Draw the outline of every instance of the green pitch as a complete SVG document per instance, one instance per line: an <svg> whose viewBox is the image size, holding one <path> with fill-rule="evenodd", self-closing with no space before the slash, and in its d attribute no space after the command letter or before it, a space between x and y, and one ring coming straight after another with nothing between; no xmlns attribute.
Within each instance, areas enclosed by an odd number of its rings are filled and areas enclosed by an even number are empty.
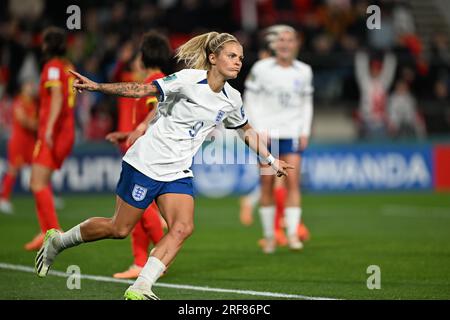
<svg viewBox="0 0 450 320"><path fill-rule="evenodd" d="M343 195L305 195L304 200L304 219L313 236L301 253L290 252L287 248L279 248L275 254L268 256L261 253L257 243L261 233L257 213L252 227L242 227L238 221L238 198L214 199L198 198L196 202L196 229L165 276L159 280L163 283L236 290L244 290L344 299L450 299L450 196L446 194L403 193L399 194ZM42 280L32 273L0 267L0 299L121 299L128 284L81 279L81 290L68 290L66 278L50 275ZM125 270L132 262L129 239L123 240L108 240L83 245L64 252L57 259L52 269L65 272L69 265L79 265L82 274L110 277L115 272ZM0 215L0 263L33 267L35 253L23 251L23 245L38 232L32 197L17 197L13 201L16 213L12 216ZM113 209L114 196L67 196L65 209L59 211L61 226L67 229L91 216L110 216ZM207 292L177 288L155 287L154 291L163 299L272 299L274 298L229 292ZM379 265L381 273L381 289L368 290L367 285L367 268L371 265Z"/></svg>

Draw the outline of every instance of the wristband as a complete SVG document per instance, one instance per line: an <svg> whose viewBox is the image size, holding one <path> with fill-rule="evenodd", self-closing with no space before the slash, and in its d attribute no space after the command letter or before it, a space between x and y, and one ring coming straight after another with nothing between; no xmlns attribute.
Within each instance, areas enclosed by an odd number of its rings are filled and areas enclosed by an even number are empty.
<svg viewBox="0 0 450 320"><path fill-rule="evenodd" d="M270 155L267 157L266 157L265 161L267 161L267 162L271 167L272 165L275 161L275 159L272 154L268 154Z"/></svg>

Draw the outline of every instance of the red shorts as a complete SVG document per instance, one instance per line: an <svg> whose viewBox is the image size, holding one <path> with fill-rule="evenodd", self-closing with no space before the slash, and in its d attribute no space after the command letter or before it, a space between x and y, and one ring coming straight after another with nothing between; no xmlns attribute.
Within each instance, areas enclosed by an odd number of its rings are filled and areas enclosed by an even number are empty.
<svg viewBox="0 0 450 320"><path fill-rule="evenodd" d="M9 140L8 147L8 163L14 167L19 168L27 164L31 164L32 161L33 151L35 143L35 139L21 140L12 138L14 139Z"/></svg>
<svg viewBox="0 0 450 320"><path fill-rule="evenodd" d="M51 149L41 138L36 143L33 152L33 157L32 164L39 164L44 166L55 170L60 169L64 161L71 152L74 142L74 138L69 138L61 136L54 140L54 145Z"/></svg>

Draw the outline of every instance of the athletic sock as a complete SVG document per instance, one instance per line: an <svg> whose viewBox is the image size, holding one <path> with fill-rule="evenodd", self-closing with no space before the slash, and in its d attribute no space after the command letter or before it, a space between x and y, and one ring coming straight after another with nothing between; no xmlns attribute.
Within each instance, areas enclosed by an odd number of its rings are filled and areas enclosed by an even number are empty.
<svg viewBox="0 0 450 320"><path fill-rule="evenodd" d="M153 202L152 205L147 208L142 217L141 220L143 224L143 227L147 235L153 243L155 245L161 240L164 235L164 232L160 218L156 205Z"/></svg>
<svg viewBox="0 0 450 320"><path fill-rule="evenodd" d="M11 174L6 173L4 177L3 177L1 193L0 194L0 199L5 200L9 200L10 196L16 180L16 177L11 175Z"/></svg>
<svg viewBox="0 0 450 320"><path fill-rule="evenodd" d="M61 229L58 222L56 211L54 205L53 198L53 194L49 185L41 190L34 193L36 205L37 214L42 233L44 233L48 230L53 228L57 229Z"/></svg>
<svg viewBox="0 0 450 320"><path fill-rule="evenodd" d="M275 229L277 230L281 228L282 228L281 221L283 219L284 213L287 194L287 191L285 187L279 187L274 190L274 195L276 207L275 220Z"/></svg>
<svg viewBox="0 0 450 320"><path fill-rule="evenodd" d="M82 243L83 243L83 241L81 235L80 224L79 224L74 227L66 232L60 234L60 236L56 238L58 239L54 244L57 250L61 251L68 248L76 246Z"/></svg>
<svg viewBox="0 0 450 320"><path fill-rule="evenodd" d="M139 276L133 285L133 286L143 288L150 289L153 285L163 273L165 271L166 267L163 262L162 262L157 258L153 256L150 256L147 262L141 272Z"/></svg>
<svg viewBox="0 0 450 320"><path fill-rule="evenodd" d="M134 258L134 264L142 268L146 263L148 259L148 248L150 244L150 240L143 226L143 222L141 217L141 220L137 222L132 232L131 237L132 251Z"/></svg>
<svg viewBox="0 0 450 320"><path fill-rule="evenodd" d="M275 207L273 206L269 206L267 207L261 207L259 208L259 212L263 229L263 233L265 238L273 238L274 236L274 225L275 211Z"/></svg>
<svg viewBox="0 0 450 320"><path fill-rule="evenodd" d="M285 217L286 221L287 233L288 237L292 236L297 235L297 230L299 223L300 225L302 209L299 207L287 207L285 210Z"/></svg>

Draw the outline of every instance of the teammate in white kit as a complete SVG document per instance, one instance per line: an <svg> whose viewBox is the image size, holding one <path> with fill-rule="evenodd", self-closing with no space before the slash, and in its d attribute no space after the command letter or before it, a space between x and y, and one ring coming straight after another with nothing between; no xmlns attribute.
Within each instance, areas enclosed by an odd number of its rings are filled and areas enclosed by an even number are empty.
<svg viewBox="0 0 450 320"><path fill-rule="evenodd" d="M246 109L250 122L257 132L267 138L272 152L278 152L280 158L298 168L286 177L287 197L285 213L285 220L289 247L294 250L299 250L304 247L298 236L297 231L301 218L301 199L299 179L302 152L307 146L310 134L313 110L312 99L313 89L312 82L313 74L310 66L296 59L299 45L296 32L291 26L279 25L270 29L278 35L272 44L276 56L258 61L254 64L246 81ZM273 253L275 249L274 227L275 211L273 195L274 180L272 175L261 175L261 197L259 210L265 239L263 249L264 253Z"/></svg>
<svg viewBox="0 0 450 320"><path fill-rule="evenodd" d="M179 61L184 61L188 68L148 84L128 83L98 84L77 73L73 72L77 79L74 84L74 89L96 91L128 97L159 96L159 118L135 143L127 152L123 158L121 175L118 183L115 214L112 218L91 218L64 233L52 229L48 232L43 246L36 256L35 266L37 274L42 277L46 275L57 254L66 249L82 243L108 238L121 239L126 237L140 218L145 209L155 199L170 229L155 247L137 280L125 292L125 299L136 300L154 300L159 298L152 292L152 286L172 261L185 241L193 232L194 205L191 167L193 157L207 136L219 122L223 122L228 129L240 129L241 136L245 143L257 153L263 161L270 164L277 176L287 175L286 170L295 168L282 161L274 158L249 124L244 113L240 94L228 84L227 80L236 78L242 66L243 52L242 46L234 36L224 33L210 32L194 38L179 48L177 55Z"/></svg>

